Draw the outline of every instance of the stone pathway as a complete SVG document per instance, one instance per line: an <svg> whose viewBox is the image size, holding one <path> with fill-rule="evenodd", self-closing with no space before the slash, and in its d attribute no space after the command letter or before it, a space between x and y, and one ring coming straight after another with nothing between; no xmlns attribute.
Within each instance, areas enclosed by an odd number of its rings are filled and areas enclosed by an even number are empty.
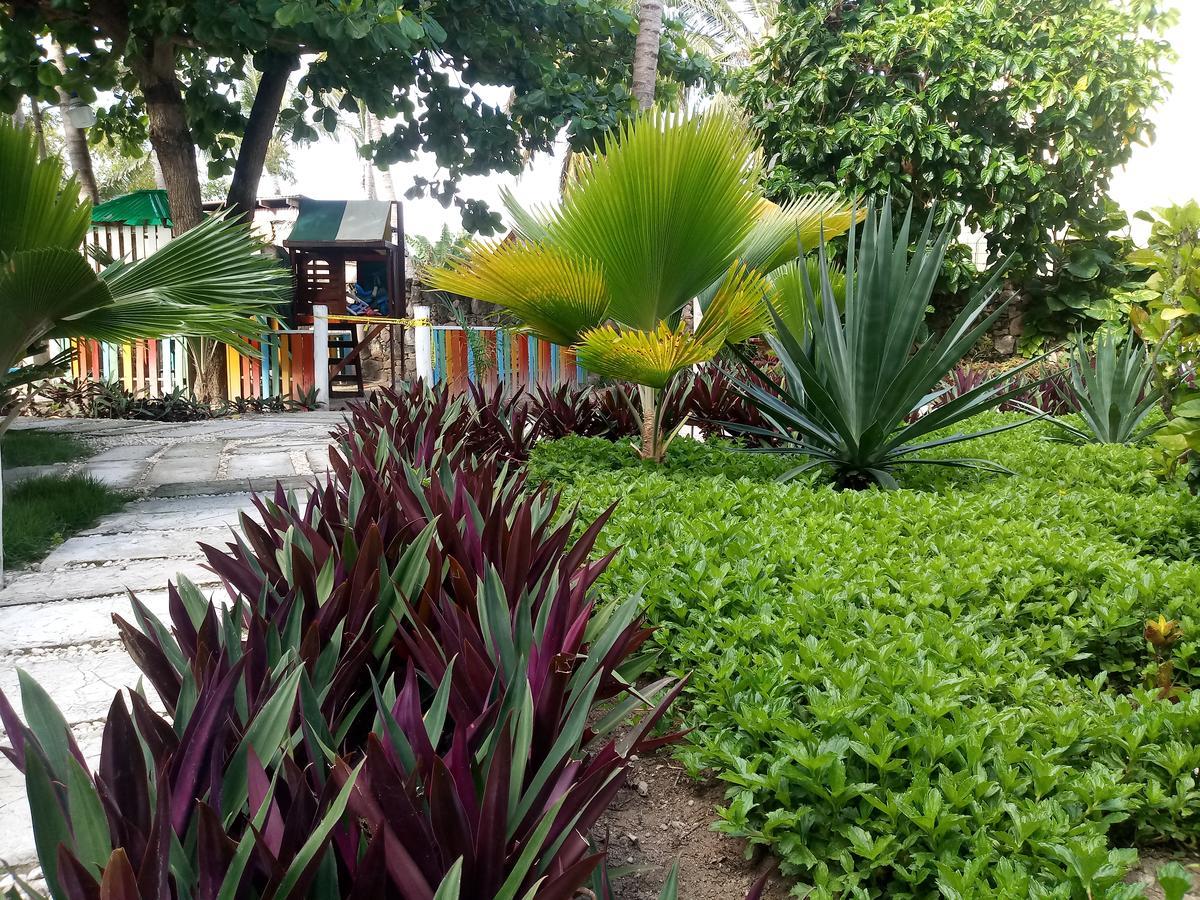
<svg viewBox="0 0 1200 900"><path fill-rule="evenodd" d="M103 448L85 462L53 468L85 471L115 487L135 493L141 498L60 545L35 569L11 573L6 587L0 589L0 686L20 712L17 669L24 669L46 688L60 706L90 762L98 758L103 718L116 690L137 683L139 673L118 642L111 614L130 610L126 590L134 591L156 614L165 615L167 581L182 573L206 590L217 588L215 576L203 568L198 543L223 544L254 491L272 488L277 480L289 487L302 488L314 474L327 470L329 431L344 418L337 412L258 415L193 423L164 424L106 420L21 420L14 425L74 434ZM35 856L22 775L0 757L0 863L25 868ZM14 468L5 472L6 481L29 474Z"/></svg>

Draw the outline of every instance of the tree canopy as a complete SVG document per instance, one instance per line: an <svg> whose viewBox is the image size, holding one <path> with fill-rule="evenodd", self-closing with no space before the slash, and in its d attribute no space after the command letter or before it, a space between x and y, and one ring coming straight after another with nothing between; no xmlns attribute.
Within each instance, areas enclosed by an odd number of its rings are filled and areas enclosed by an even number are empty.
<svg viewBox="0 0 1200 900"><path fill-rule="evenodd" d="M381 164L410 159L420 150L433 154L439 177L412 184L412 189L461 205L467 227L484 228L497 222L485 207L457 196L456 183L464 175L518 170L529 152L547 148L564 126L577 147L589 145L631 109L628 85L637 22L622 3L603 0L530 0L517 4L495 0L441 0L407 4L386 0L157 0L0 0L7 23L0 37L0 108L12 109L21 94L56 102L58 86L92 103L100 92L113 91L114 101L101 110L97 130L107 137L137 144L148 137L158 154L174 206L198 207L199 185L173 183L195 167L195 146L208 156L212 177L233 171L236 189L243 155L258 166L244 177L256 186L266 145L278 122L298 140L337 129L339 110L365 108L379 119L396 123L371 149ZM682 85L709 77L708 60L690 54L680 30L664 31L661 54L664 73ZM246 74L247 59L262 73L255 103L245 110L235 90ZM505 85L513 89L509 104L486 104L470 87L475 84ZM43 46L48 36L66 48L64 73L48 59ZM302 72L290 99L283 88L297 68Z"/></svg>
<svg viewBox="0 0 1200 900"><path fill-rule="evenodd" d="M1103 205L1112 171L1128 160L1133 144L1153 139L1149 112L1169 88L1162 68L1172 51L1162 36L1172 16L1155 0L791 0L782 4L771 36L755 49L751 66L737 78L736 92L762 134L766 154L777 159L767 187L779 199L830 185L846 193L886 194L926 206L938 201L940 222L958 216L987 236L992 255L1018 255L1015 272L1036 272L1056 234Z"/></svg>

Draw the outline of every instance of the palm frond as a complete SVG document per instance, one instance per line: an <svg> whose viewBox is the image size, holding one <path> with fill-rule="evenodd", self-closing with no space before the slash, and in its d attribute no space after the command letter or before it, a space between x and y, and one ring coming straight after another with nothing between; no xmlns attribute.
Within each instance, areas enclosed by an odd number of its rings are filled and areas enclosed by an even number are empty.
<svg viewBox="0 0 1200 900"><path fill-rule="evenodd" d="M481 242L472 246L462 259L429 274L430 283L434 288L494 303L512 311L531 333L557 344L567 345L575 343L583 332L599 325L605 320L609 304L607 285L598 263L583 257L569 256L549 246L513 241L501 242Z"/></svg>
<svg viewBox="0 0 1200 900"><path fill-rule="evenodd" d="M0 215L0 258L21 250L36 248L57 248L75 250L82 244L91 216L91 203L80 201L78 184L73 177L63 182L63 163L56 157L40 160L32 131L14 126L11 122L0 120L0 195L3 205Z"/></svg>
<svg viewBox="0 0 1200 900"><path fill-rule="evenodd" d="M693 117L683 112L648 111L627 122L609 141L604 154L590 156L579 167L573 185L560 206L545 220L546 242L573 256L597 261L609 286L610 317L627 327L652 330L725 273L755 221L761 169L747 121L724 106Z"/></svg>
<svg viewBox="0 0 1200 900"><path fill-rule="evenodd" d="M688 332L683 324L674 329L661 321L654 330L647 331L604 325L586 332L576 348L576 360L591 372L604 376L627 379L655 389L662 389L679 372L690 366L713 359L723 343L719 340L705 341Z"/></svg>
<svg viewBox="0 0 1200 900"><path fill-rule="evenodd" d="M720 289L704 313L694 335L698 341L737 344L766 331L769 319L767 308L768 284L761 274L736 261L722 280Z"/></svg>

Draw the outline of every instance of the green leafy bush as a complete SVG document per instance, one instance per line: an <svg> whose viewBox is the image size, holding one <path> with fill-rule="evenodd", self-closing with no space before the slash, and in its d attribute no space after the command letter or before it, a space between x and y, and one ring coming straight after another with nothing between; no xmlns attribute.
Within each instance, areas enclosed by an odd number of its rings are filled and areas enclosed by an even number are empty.
<svg viewBox="0 0 1200 900"><path fill-rule="evenodd" d="M786 459L679 440L663 469L642 468L605 442L578 438L538 445L530 462L530 481L551 478L585 519L620 501L596 548L623 547L599 584L614 599L640 590L672 672L695 671L683 704L695 730L682 757L693 773L712 772L729 786L719 828L773 849L816 897L1136 897L1121 879L1135 855L1120 848L1166 843L1194 846L1200 836L1200 694L1192 692L1200 675L1194 598L1200 590L1200 512L1177 487L1162 485L1149 474L1151 451L1120 445L1070 445L1043 441L1051 426L1040 423L980 439L980 451L1021 477L922 466L901 491L836 492L812 476L778 484ZM1155 660L1142 634L1148 618L1161 615L1177 620L1184 636L1172 649L1178 702L1161 701L1148 682ZM980 425L993 428L1014 421L1014 414L985 413Z"/></svg>

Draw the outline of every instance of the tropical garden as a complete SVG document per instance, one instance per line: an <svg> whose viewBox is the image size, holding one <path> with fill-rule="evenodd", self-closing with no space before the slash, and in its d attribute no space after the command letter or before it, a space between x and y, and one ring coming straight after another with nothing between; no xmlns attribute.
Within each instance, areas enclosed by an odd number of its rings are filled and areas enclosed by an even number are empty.
<svg viewBox="0 0 1200 900"><path fill-rule="evenodd" d="M305 491L260 494L228 543L202 549L223 587L210 596L180 577L161 616L134 595L114 625L144 680L112 697L98 760L86 757L51 694L22 672L18 698L0 695L7 758L23 775L40 863L37 884L18 876L13 894L67 899L397 897L406 900L680 897L1119 898L1196 896L1200 858L1200 505L1200 208L1194 200L1142 212L1138 242L1108 192L1112 172L1153 135L1152 113L1168 92L1170 11L1151 1L814 0L733 12L719 5L527 4L440 2L419 7L255 3L219 18L201 2L162 9L139 1L112 11L0 0L17 24L0 43L11 100L93 88L115 98L94 140L148 141L164 170L182 237L142 262L92 271L78 250L89 203L25 127L0 125L0 300L6 410L19 413L18 387L62 362L22 363L47 337L179 333L234 342L287 285L236 219L261 176L267 139L300 140L352 108L394 125L362 146L384 162L424 147L452 177L420 186L459 204L475 240L429 242L421 275L430 289L495 305L497 318L572 353L589 374L585 383L453 394L448 384L403 383L350 406L329 447L330 472ZM736 886L699 867L628 871L605 824L649 759L717 788L707 821L759 865ZM457 175L510 170L565 129L573 149L558 203L544 208L506 194L504 215L457 195ZM196 152L233 171L227 214L202 218ZM506 109L481 107L449 72L515 86ZM257 72L249 110L228 86ZM986 260L972 260L963 228L983 237Z"/></svg>

